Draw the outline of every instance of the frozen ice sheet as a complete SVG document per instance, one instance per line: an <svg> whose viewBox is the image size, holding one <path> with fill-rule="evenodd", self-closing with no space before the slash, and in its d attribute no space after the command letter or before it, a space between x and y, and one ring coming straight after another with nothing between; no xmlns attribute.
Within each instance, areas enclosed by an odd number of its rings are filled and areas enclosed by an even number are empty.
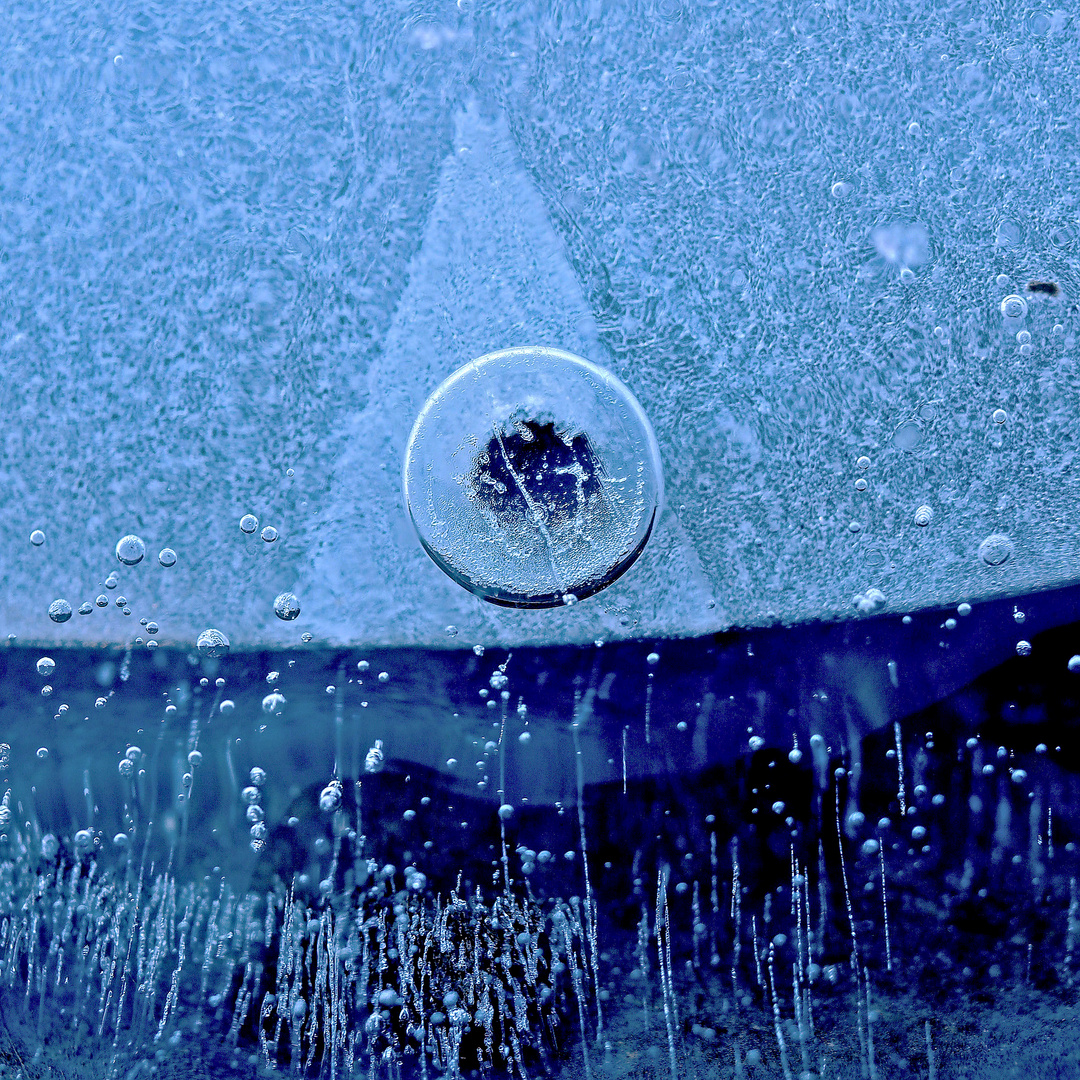
<svg viewBox="0 0 1080 1080"><path fill-rule="evenodd" d="M838 616L884 604L894 611L1070 582L1077 564L1076 194L1078 24L1068 15L955 5L934 14L886 1L867 19L827 6L679 5L454 3L307 7L181 2L128 13L89 3L62 10L16 1L0 30L0 137L0 582L4 631L28 640L130 640L139 616L159 622L163 639L186 641L217 625L239 646L293 642L305 631L326 642L446 643L450 623L468 640L509 643L696 633L732 625ZM465 594L425 559L400 508L399 471L410 424L427 394L460 363L493 349L534 342L570 349L614 370L639 397L657 432L666 469L667 511L648 551L622 582L568 611L498 611ZM111 605L57 626L46 615L51 600L92 601L114 568L132 616ZM120 567L112 549L126 532L142 535L151 553L137 568ZM993 567L979 557L980 542L995 532L1010 537L1012 556ZM273 597L288 589L300 596L302 617L286 625L273 617ZM281 532L273 544L238 529L247 512ZM153 557L168 544L179 558L167 571Z"/></svg>

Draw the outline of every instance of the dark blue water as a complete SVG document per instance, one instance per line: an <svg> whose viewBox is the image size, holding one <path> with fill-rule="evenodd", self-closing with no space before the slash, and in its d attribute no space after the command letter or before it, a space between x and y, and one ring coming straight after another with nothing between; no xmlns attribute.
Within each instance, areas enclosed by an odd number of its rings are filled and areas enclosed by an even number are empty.
<svg viewBox="0 0 1080 1080"><path fill-rule="evenodd" d="M0 653L4 825L0 869L4 1075L263 1075L680 1075L990 1076L1034 1053L1064 1063L1039 1028L1072 1016L1078 920L1075 732L1080 676L1070 671L1080 593L1066 590L952 611L772 629L698 639L507 651L353 650L231 654L217 660L165 649L56 651L48 679L34 670L42 652L13 645Z"/></svg>

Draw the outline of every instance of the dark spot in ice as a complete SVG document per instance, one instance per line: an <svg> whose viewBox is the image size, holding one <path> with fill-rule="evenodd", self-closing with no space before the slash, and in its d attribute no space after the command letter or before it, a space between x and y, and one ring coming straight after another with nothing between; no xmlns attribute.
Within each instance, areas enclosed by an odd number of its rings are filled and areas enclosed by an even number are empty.
<svg viewBox="0 0 1080 1080"><path fill-rule="evenodd" d="M1055 282L1047 281L1031 281L1027 287L1029 292L1034 293L1052 296L1057 296L1060 291L1059 287Z"/></svg>
<svg viewBox="0 0 1080 1080"><path fill-rule="evenodd" d="M587 434L559 433L554 423L516 419L504 429L495 433L475 459L468 480L469 496L491 510L501 523L511 528L528 523L547 529L567 524L591 502L602 496L601 467Z"/></svg>

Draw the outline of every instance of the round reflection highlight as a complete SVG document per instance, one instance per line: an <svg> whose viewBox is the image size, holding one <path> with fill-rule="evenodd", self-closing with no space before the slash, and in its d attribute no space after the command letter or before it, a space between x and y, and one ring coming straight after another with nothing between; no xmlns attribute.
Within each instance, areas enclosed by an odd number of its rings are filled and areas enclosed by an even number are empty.
<svg viewBox="0 0 1080 1080"><path fill-rule="evenodd" d="M452 374L429 398L416 420L406 451L403 486L406 505L423 547L439 567L467 590L490 602L508 607L543 608L572 603L597 593L625 573L645 548L663 503L663 476L657 441L648 419L629 389L611 373L567 351L541 347L504 349L472 361Z"/></svg>

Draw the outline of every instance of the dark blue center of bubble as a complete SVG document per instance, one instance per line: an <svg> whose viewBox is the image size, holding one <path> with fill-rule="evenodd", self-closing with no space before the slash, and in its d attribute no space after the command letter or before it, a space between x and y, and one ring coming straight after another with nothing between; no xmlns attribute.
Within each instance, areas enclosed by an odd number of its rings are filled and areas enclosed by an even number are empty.
<svg viewBox="0 0 1080 1080"><path fill-rule="evenodd" d="M580 433L569 436L560 434L553 422L542 423L534 420L517 420L506 430L496 432L475 459L467 481L470 498L489 509L504 526L513 527L529 524L545 528L565 527L587 505L601 497L603 469L587 435Z"/></svg>

